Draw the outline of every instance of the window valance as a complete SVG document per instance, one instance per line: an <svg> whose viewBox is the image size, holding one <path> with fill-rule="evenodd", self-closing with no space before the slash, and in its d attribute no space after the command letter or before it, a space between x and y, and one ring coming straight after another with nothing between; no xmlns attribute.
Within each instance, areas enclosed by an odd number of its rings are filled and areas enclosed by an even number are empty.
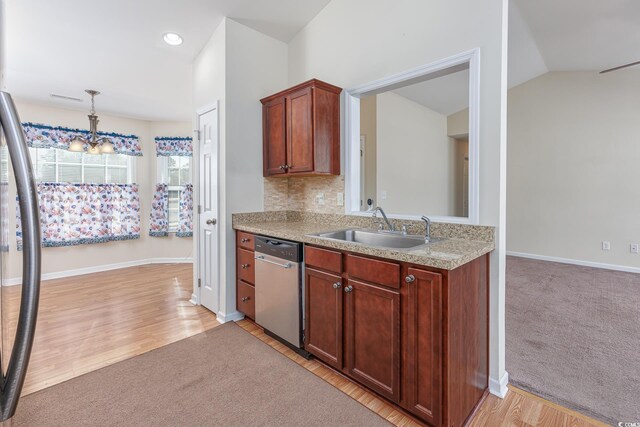
<svg viewBox="0 0 640 427"><path fill-rule="evenodd" d="M158 156L185 156L192 157L192 137L155 137L156 152Z"/></svg>
<svg viewBox="0 0 640 427"><path fill-rule="evenodd" d="M140 237L140 204L137 184L80 184L58 183L38 183L37 188L39 201L42 236L42 246L48 247L68 246L121 240L136 239ZM19 207L17 204L16 209L17 223L16 230L18 249L22 250L22 236Z"/></svg>
<svg viewBox="0 0 640 427"><path fill-rule="evenodd" d="M78 135L85 137L89 136L89 131L85 130L31 123L23 123L23 127L28 147L41 148L53 148L67 150L71 141ZM108 137L113 144L116 153L134 156L142 156L142 152L139 137L135 135L126 135L108 132L98 132L99 137Z"/></svg>

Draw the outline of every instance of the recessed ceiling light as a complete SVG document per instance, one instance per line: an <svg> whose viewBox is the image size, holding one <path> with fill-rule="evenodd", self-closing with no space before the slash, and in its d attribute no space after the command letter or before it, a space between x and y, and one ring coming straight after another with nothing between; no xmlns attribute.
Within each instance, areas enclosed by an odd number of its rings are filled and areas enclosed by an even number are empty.
<svg viewBox="0 0 640 427"><path fill-rule="evenodd" d="M173 46L177 46L182 44L183 43L183 39L180 35L176 33L168 32L163 35L163 38L166 43Z"/></svg>

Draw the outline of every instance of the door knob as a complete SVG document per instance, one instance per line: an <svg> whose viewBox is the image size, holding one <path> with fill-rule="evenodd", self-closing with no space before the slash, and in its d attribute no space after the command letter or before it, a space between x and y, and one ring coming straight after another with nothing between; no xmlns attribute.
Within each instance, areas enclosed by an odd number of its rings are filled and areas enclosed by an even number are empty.
<svg viewBox="0 0 640 427"><path fill-rule="evenodd" d="M206 224L209 225L214 225L218 222L217 221L216 219L208 219L210 220L206 220Z"/></svg>
<svg viewBox="0 0 640 427"><path fill-rule="evenodd" d="M341 287L341 283L339 282L337 282L333 284L333 288L336 289L340 288Z"/></svg>
<svg viewBox="0 0 640 427"><path fill-rule="evenodd" d="M353 288L350 284L349 286L348 286L344 289L345 293L349 293L352 292Z"/></svg>
<svg viewBox="0 0 640 427"><path fill-rule="evenodd" d="M406 275L405 282L408 283L413 283L415 280L415 276L413 275L408 275L407 277Z"/></svg>

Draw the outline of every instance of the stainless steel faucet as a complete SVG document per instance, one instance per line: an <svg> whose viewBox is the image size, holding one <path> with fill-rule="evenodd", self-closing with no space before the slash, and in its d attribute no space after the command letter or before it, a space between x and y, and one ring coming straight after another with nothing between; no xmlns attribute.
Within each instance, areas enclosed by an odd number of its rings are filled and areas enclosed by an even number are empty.
<svg viewBox="0 0 640 427"><path fill-rule="evenodd" d="M378 211L382 214L383 218L387 225L389 229L389 231L395 231L395 227L394 226L389 220L386 215L384 211L381 207L376 207L373 212L373 217L375 218L377 217L377 213Z"/></svg>
<svg viewBox="0 0 640 427"><path fill-rule="evenodd" d="M431 220L427 216L423 216L420 218L424 221L425 221L426 228L425 235L425 242L430 242L431 238L430 234Z"/></svg>

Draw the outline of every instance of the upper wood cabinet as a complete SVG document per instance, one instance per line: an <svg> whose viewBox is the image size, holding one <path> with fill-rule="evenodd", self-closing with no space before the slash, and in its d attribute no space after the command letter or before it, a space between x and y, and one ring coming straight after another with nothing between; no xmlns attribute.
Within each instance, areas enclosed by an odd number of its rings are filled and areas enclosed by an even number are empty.
<svg viewBox="0 0 640 427"><path fill-rule="evenodd" d="M319 175L340 174L340 98L341 88L313 79L286 90L262 99L263 109L263 176Z"/></svg>

